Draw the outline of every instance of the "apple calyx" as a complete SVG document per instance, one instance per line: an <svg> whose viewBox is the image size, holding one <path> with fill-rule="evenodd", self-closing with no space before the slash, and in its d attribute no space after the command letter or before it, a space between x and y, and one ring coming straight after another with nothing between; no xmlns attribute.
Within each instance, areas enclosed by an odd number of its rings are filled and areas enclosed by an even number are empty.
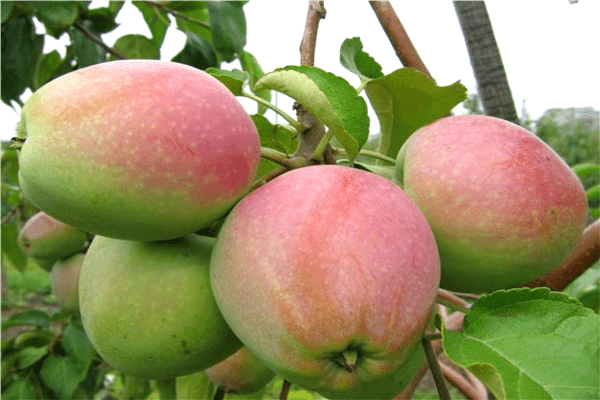
<svg viewBox="0 0 600 400"><path fill-rule="evenodd" d="M331 359L334 363L342 368L349 373L351 373L355 371L362 358L362 353L359 348L350 347L337 354Z"/></svg>

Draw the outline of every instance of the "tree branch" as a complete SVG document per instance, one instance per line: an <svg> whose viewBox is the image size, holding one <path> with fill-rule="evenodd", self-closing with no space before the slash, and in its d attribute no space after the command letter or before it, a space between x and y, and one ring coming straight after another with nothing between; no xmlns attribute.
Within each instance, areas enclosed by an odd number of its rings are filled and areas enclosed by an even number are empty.
<svg viewBox="0 0 600 400"><path fill-rule="evenodd" d="M436 303L451 307L460 311L464 313L467 313L471 305L467 302L459 297L446 290L439 288L437 294Z"/></svg>
<svg viewBox="0 0 600 400"><path fill-rule="evenodd" d="M101 38L90 31L82 25L79 20L72 25L77 29L85 36L92 41L109 53L120 59L130 59L115 49L107 45Z"/></svg>
<svg viewBox="0 0 600 400"><path fill-rule="evenodd" d="M450 400L450 396L447 387L436 352L436 350L429 339L423 338L422 341L424 348L427 360L433 376L438 392L439 396L441 400Z"/></svg>
<svg viewBox="0 0 600 400"><path fill-rule="evenodd" d="M547 287L554 291L560 291L564 289L600 258L600 219L592 223L585 229L579 242L570 255L557 267L553 270L535 280L524 285L528 287Z"/></svg>
<svg viewBox="0 0 600 400"><path fill-rule="evenodd" d="M369 1L369 2L392 45L397 55L404 66L414 68L424 74L433 81L435 81L417 52L412 42L389 1Z"/></svg>
<svg viewBox="0 0 600 400"><path fill-rule="evenodd" d="M319 23L321 19L325 19L326 15L326 12L323 1L309 1L308 11L305 26L304 34L300 45L301 63L303 65L314 65L315 52L317 35Z"/></svg>
<svg viewBox="0 0 600 400"><path fill-rule="evenodd" d="M466 398L470 400L474 400L487 399L487 390L483 389L486 391L481 390L481 386L475 386L470 380L465 377L460 373L445 363L441 362L440 365L441 370L445 378L463 394Z"/></svg>

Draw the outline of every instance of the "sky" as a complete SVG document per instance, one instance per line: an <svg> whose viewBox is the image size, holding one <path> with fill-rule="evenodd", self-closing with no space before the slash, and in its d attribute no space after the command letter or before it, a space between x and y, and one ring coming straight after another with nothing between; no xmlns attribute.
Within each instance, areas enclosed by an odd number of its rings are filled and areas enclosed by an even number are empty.
<svg viewBox="0 0 600 400"><path fill-rule="evenodd" d="M548 108L592 107L600 111L600 83L597 45L600 34L598 23L600 0L580 0L575 4L570 4L569 0L487 0L486 4L505 68L517 110L520 116L523 102L532 118L537 120ZM476 83L460 26L452 3L447 0L400 0L391 2L420 56L438 84L442 86L449 85L459 80L474 94L477 90ZM320 23L314 65L344 78L356 87L360 83L356 76L342 67L339 61L339 48L346 38L361 37L363 49L382 65L384 73L390 73L402 66L369 4L363 0L325 0L327 15ZM245 49L255 55L266 73L276 68L300 63L299 46L303 34L308 2L304 0L251 0L244 8L247 21L247 44ZM140 14L128 1L116 20L122 25L102 38L111 46L119 36L130 33L150 34ZM2 103L0 110L1 139L6 140L13 136L19 113ZM161 51L161 59L168 60L180 51L185 40L183 33L170 28ZM64 40L47 40L45 52L57 49L64 54ZM280 94L275 101L293 116L292 101ZM256 112L256 105L247 99L240 100L250 113ZM371 111L371 133L378 132L378 122ZM239 63L222 64L223 69L239 68ZM105 5L107 1L93 0L92 7ZM455 111L461 114L460 105Z"/></svg>

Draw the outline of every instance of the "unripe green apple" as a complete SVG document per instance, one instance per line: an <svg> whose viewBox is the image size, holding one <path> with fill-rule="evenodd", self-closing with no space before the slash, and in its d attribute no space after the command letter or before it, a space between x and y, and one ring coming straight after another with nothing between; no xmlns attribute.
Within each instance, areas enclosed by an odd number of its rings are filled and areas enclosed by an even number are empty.
<svg viewBox="0 0 600 400"><path fill-rule="evenodd" d="M190 374L210 367L226 358L243 346L227 325L215 303L210 285L209 261L214 239L187 234L184 238L158 242L135 242L96 236L86 254L80 278L80 310L85 331L96 350L110 365L128 375L150 379L161 379Z"/></svg>
<svg viewBox="0 0 600 400"><path fill-rule="evenodd" d="M271 381L274 377L275 373L267 367L249 351L247 347L244 346L234 354L217 364L207 369L205 372L214 385L228 393L246 394L255 392L261 389Z"/></svg>
<svg viewBox="0 0 600 400"><path fill-rule="evenodd" d="M87 240L86 233L72 226L66 224L54 218L43 212L38 212L26 221L19 234L18 241L19 246L25 254L35 259L48 260L53 263L59 259L67 257L77 252L82 249Z"/></svg>
<svg viewBox="0 0 600 400"><path fill-rule="evenodd" d="M84 253L76 253L64 259L57 261L52 268L51 274L52 292L56 297L61 308L72 311L79 311L79 279L84 257Z"/></svg>
<svg viewBox="0 0 600 400"><path fill-rule="evenodd" d="M251 352L270 368L292 382L330 398L392 398L410 381L415 370L414 356L417 352L424 327L430 317L439 283L439 257L432 232L420 210L400 188L387 180L369 172L340 166L320 165L291 170L248 194L231 211L219 233L211 261L211 280L216 300L228 324Z"/></svg>
<svg viewBox="0 0 600 400"><path fill-rule="evenodd" d="M440 253L442 271L441 288L463 292L487 292L516 286L532 280L546 273L558 265L575 247L584 229L587 215L587 202L582 184L570 167L544 142L522 127L494 117L469 115L443 118L415 132L404 145L398 156L396 176L406 192L421 208L434 232Z"/></svg>
<svg viewBox="0 0 600 400"><path fill-rule="evenodd" d="M182 64L152 60L125 60L98 64L66 74L46 84L29 98L22 110L19 134L27 137L20 153L19 181L25 196L36 206L59 220L88 232L104 236L132 240L167 240L198 231L223 216L250 186L260 159L260 141L252 120L232 93L216 79L204 72Z"/></svg>

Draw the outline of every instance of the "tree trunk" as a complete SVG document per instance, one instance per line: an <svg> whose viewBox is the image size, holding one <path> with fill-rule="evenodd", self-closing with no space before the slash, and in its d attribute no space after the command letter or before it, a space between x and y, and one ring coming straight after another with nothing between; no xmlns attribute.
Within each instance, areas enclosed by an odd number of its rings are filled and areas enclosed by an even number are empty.
<svg viewBox="0 0 600 400"><path fill-rule="evenodd" d="M486 115L501 118L514 123L519 123L519 121L503 64L484 1L454 1L455 9L462 29L477 83L479 93Z"/></svg>

